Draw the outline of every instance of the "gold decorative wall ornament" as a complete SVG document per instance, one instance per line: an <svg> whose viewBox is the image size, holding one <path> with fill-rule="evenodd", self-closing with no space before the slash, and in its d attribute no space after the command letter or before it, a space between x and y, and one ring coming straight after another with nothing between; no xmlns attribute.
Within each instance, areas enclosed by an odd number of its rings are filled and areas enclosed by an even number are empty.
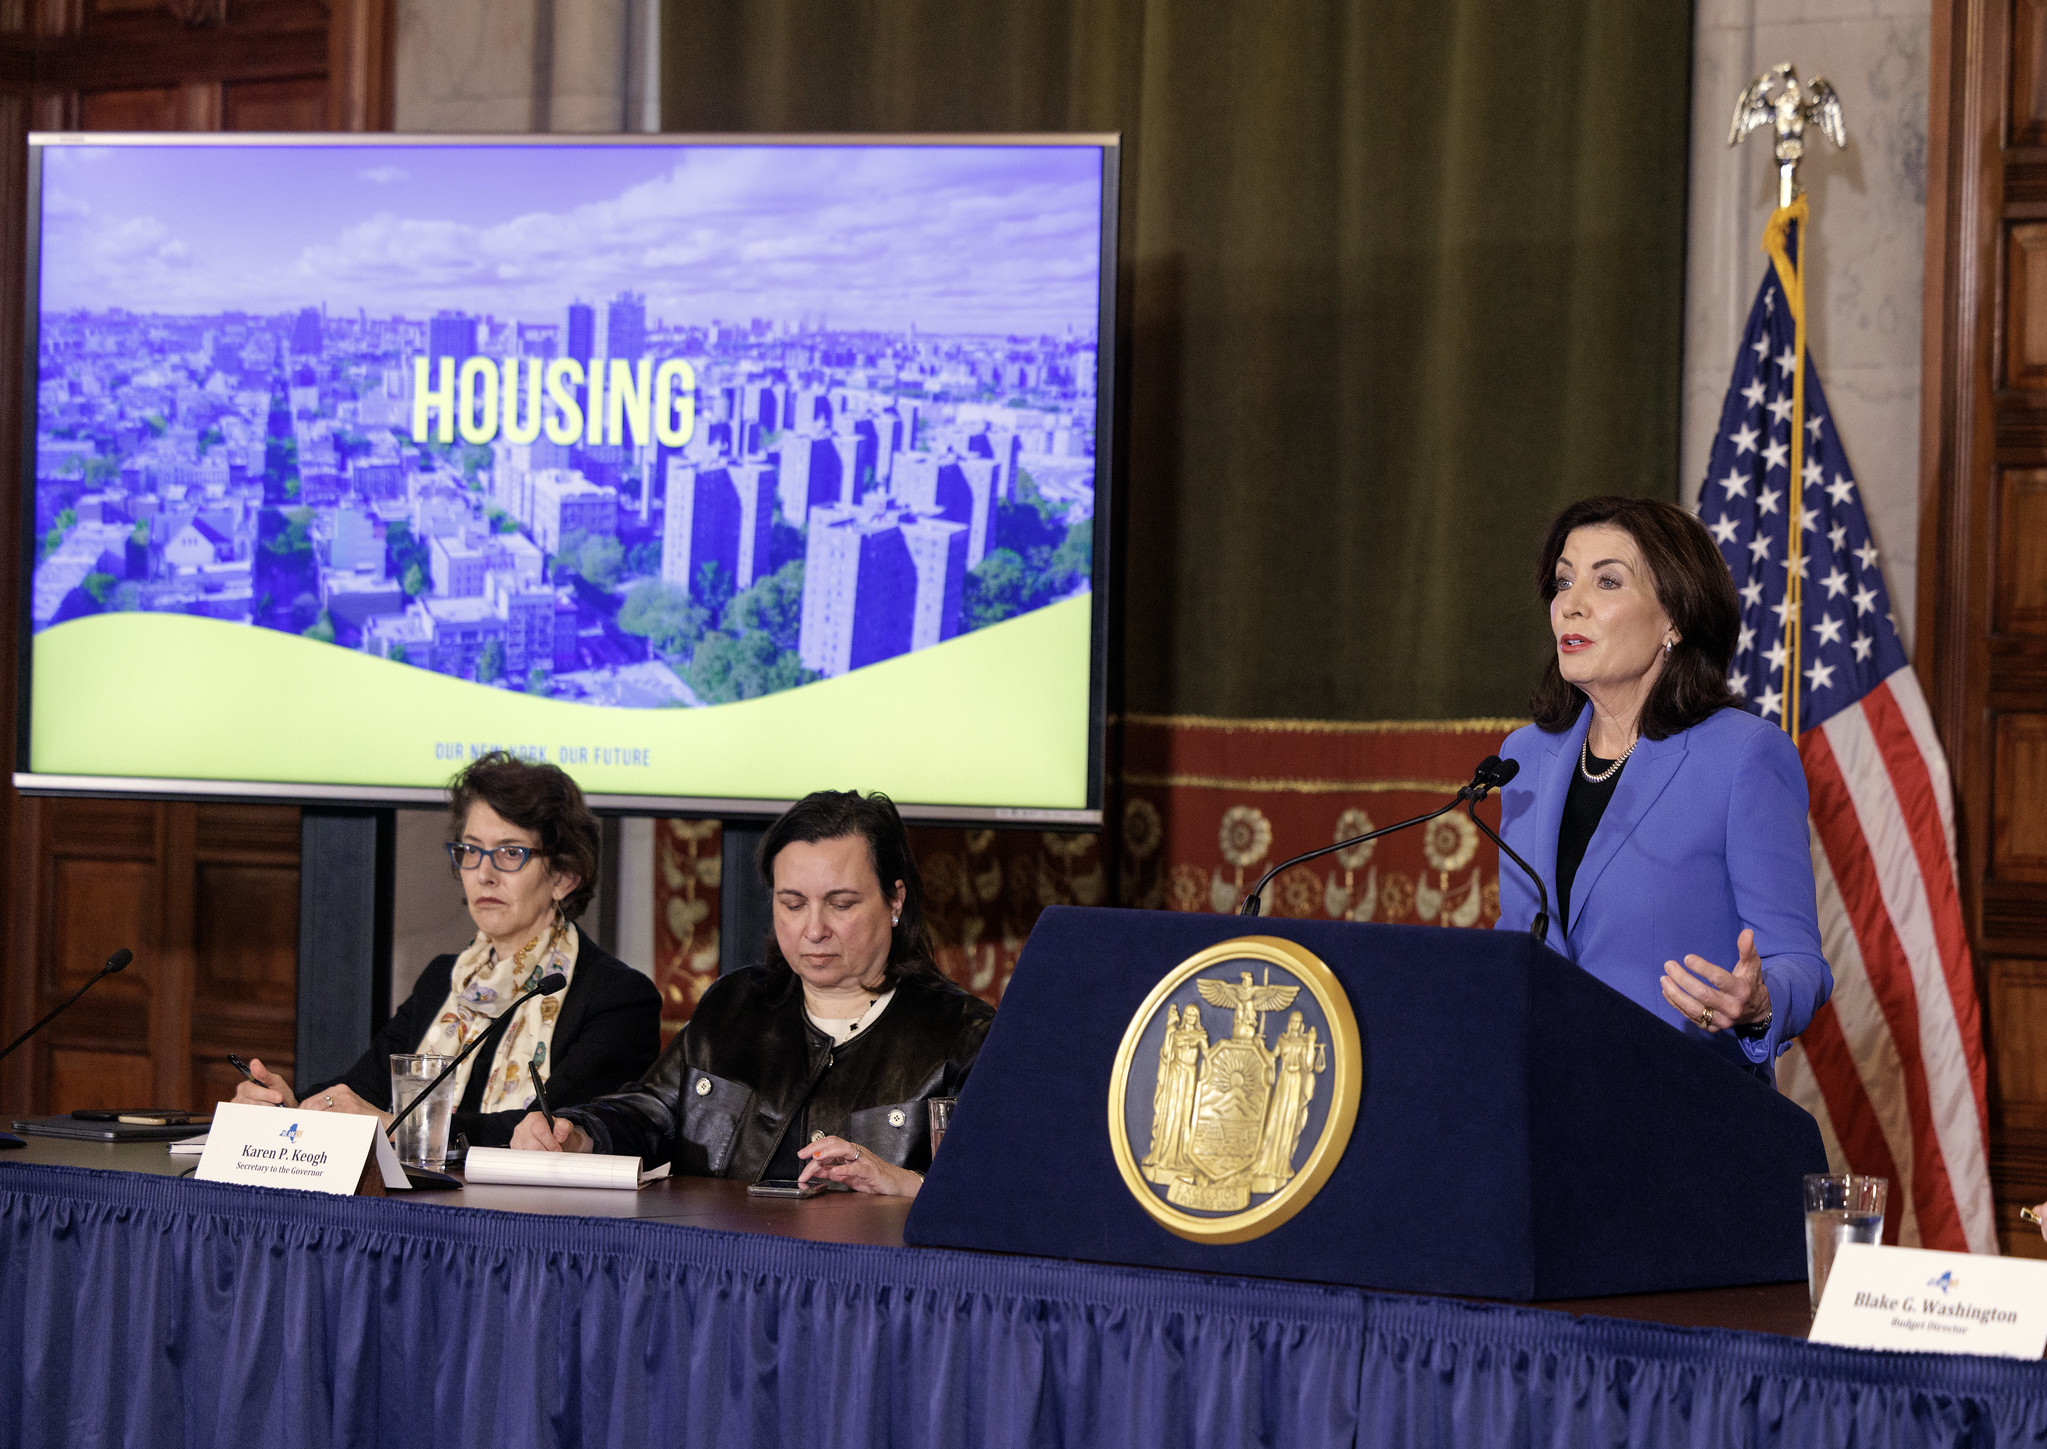
<svg viewBox="0 0 2047 1449"><path fill-rule="evenodd" d="M1358 1031L1349 1000L1330 969L1313 953L1293 942L1249 935L1220 943L1189 957L1160 981L1131 1020L1115 1059L1107 1108L1111 1144L1120 1173L1133 1196L1167 1230L1193 1241L1220 1244L1246 1241L1274 1230L1307 1205L1332 1173L1348 1143L1358 1107L1362 1059ZM1285 1025L1273 1034L1265 1018L1283 1013Z"/></svg>

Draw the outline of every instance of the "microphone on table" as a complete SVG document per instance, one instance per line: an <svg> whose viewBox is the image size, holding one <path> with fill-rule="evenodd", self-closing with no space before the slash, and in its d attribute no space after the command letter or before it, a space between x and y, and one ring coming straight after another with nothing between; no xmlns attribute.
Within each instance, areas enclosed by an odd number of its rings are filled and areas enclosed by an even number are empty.
<svg viewBox="0 0 2047 1449"><path fill-rule="evenodd" d="M1242 916L1258 915L1262 891L1280 873L1302 863L1428 822L1455 809L1460 804L1469 801L1474 803L1496 786L1495 777L1502 768L1513 771L1512 761L1505 766L1497 755L1492 755L1483 760L1475 771L1471 782L1460 788L1453 799L1438 809L1395 824L1309 851L1274 866L1261 877L1246 898L1239 911Z"/></svg>
<svg viewBox="0 0 2047 1449"><path fill-rule="evenodd" d="M439 1074L394 1117L386 1134L394 1139L399 1125L425 1102L433 1093L484 1041L492 1036L492 1028L486 1028L464 1046ZM558 971L547 974L492 1019L493 1027L508 1018L527 1001L535 997L555 994L567 986L567 975ZM461 1185L452 1175L427 1168L406 1165L405 1170L415 1187L452 1188Z"/></svg>
<svg viewBox="0 0 2047 1449"><path fill-rule="evenodd" d="M1530 928L1530 934L1538 942L1545 942L1549 921L1546 886L1539 875L1525 860L1512 850L1496 832L1475 814L1475 806L1489 791L1502 788L1518 774L1520 767L1517 760L1489 757L1479 766L1479 774L1489 776L1485 784L1467 803L1467 812L1475 826L1528 876L1538 891L1539 909Z"/></svg>
<svg viewBox="0 0 2047 1449"><path fill-rule="evenodd" d="M49 1012L0 1051L0 1059L4 1059L79 1000L92 986L105 977L125 969L133 961L133 952L124 946L112 954L98 971L67 999ZM12 1133L0 1131L0 1148L17 1148L26 1146L24 1139Z"/></svg>

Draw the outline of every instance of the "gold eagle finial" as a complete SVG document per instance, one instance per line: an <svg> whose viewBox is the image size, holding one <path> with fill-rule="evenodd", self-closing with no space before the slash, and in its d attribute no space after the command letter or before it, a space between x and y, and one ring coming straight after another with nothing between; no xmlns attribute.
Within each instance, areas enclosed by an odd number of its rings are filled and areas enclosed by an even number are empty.
<svg viewBox="0 0 2047 1449"><path fill-rule="evenodd" d="M1805 154L1804 132L1810 125L1841 149L1847 142L1842 106L1837 92L1822 76L1801 87L1791 64L1782 62L1762 74L1743 91L1737 101L1729 138L1730 147L1760 128L1773 127L1776 137L1774 150L1780 170L1779 206L1789 206L1798 192L1794 171Z"/></svg>

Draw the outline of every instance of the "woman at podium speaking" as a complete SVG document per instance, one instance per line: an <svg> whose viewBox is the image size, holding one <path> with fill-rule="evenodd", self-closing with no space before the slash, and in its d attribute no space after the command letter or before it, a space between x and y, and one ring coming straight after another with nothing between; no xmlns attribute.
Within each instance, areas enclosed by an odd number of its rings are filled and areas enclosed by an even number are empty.
<svg viewBox="0 0 2047 1449"><path fill-rule="evenodd" d="M534 1100L533 1075L540 1072L552 1103L583 1102L636 1077L658 1054L660 998L651 981L581 935L575 922L596 892L600 830L575 781L556 765L529 763L501 751L471 761L450 783L450 872L458 878L478 934L464 950L431 960L408 997L345 1076L313 1086L299 1100L284 1080L254 1060L234 1100L391 1118L391 1055L421 1053L452 1057L481 1032L487 1038L450 1079L457 1104L451 1128L479 1146L504 1146ZM528 1000L505 1018L508 1005L550 970L570 978L560 994Z"/></svg>
<svg viewBox="0 0 2047 1449"><path fill-rule="evenodd" d="M538 1112L524 1119L513 1138L514 1148L631 1154L690 1175L821 1185L884 1195L915 1196L930 1156L927 1101L957 1095L986 1034L994 1010L947 980L936 967L923 917L923 888L899 814L885 795L821 790L796 803L764 833L758 862L774 903L766 964L734 971L717 981L643 1081L620 1093L556 1115L553 1131Z"/></svg>
<svg viewBox="0 0 2047 1449"><path fill-rule="evenodd" d="M1544 878L1554 910L1545 941L1589 972L1765 1080L1774 1081L1773 1063L1831 993L1832 977L1821 950L1807 828L1808 795L1798 749L1783 730L1743 710L1727 679L1741 624L1735 585L1708 531L1696 517L1671 502L1602 496L1573 504L1553 521L1542 548L1537 587L1549 610L1554 649L1532 699L1533 723L1511 734L1500 752L1521 768L1502 796L1502 836ZM1538 911L1537 893L1522 872L1502 871L1500 927L1528 929Z"/></svg>

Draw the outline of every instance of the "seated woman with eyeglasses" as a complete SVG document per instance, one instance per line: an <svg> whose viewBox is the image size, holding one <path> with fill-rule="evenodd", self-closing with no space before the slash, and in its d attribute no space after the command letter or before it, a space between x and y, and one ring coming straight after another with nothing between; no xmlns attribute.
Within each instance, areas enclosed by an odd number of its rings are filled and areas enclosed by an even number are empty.
<svg viewBox="0 0 2047 1449"><path fill-rule="evenodd" d="M587 1102L640 1077L659 1054L660 997L651 981L603 951L573 924L595 894L599 860L599 828L574 781L558 768L495 752L473 761L450 783L450 861L479 932L465 950L431 960L410 995L347 1074L295 1097L286 1081L255 1060L236 1101L373 1115L390 1124L392 1054L454 1055L480 1032L492 1036L450 1077L457 1103L452 1127L474 1145L503 1146L536 1100L533 1075L541 1075L552 1107ZM563 992L527 1001L507 1018L504 1009L549 970L569 976Z"/></svg>

